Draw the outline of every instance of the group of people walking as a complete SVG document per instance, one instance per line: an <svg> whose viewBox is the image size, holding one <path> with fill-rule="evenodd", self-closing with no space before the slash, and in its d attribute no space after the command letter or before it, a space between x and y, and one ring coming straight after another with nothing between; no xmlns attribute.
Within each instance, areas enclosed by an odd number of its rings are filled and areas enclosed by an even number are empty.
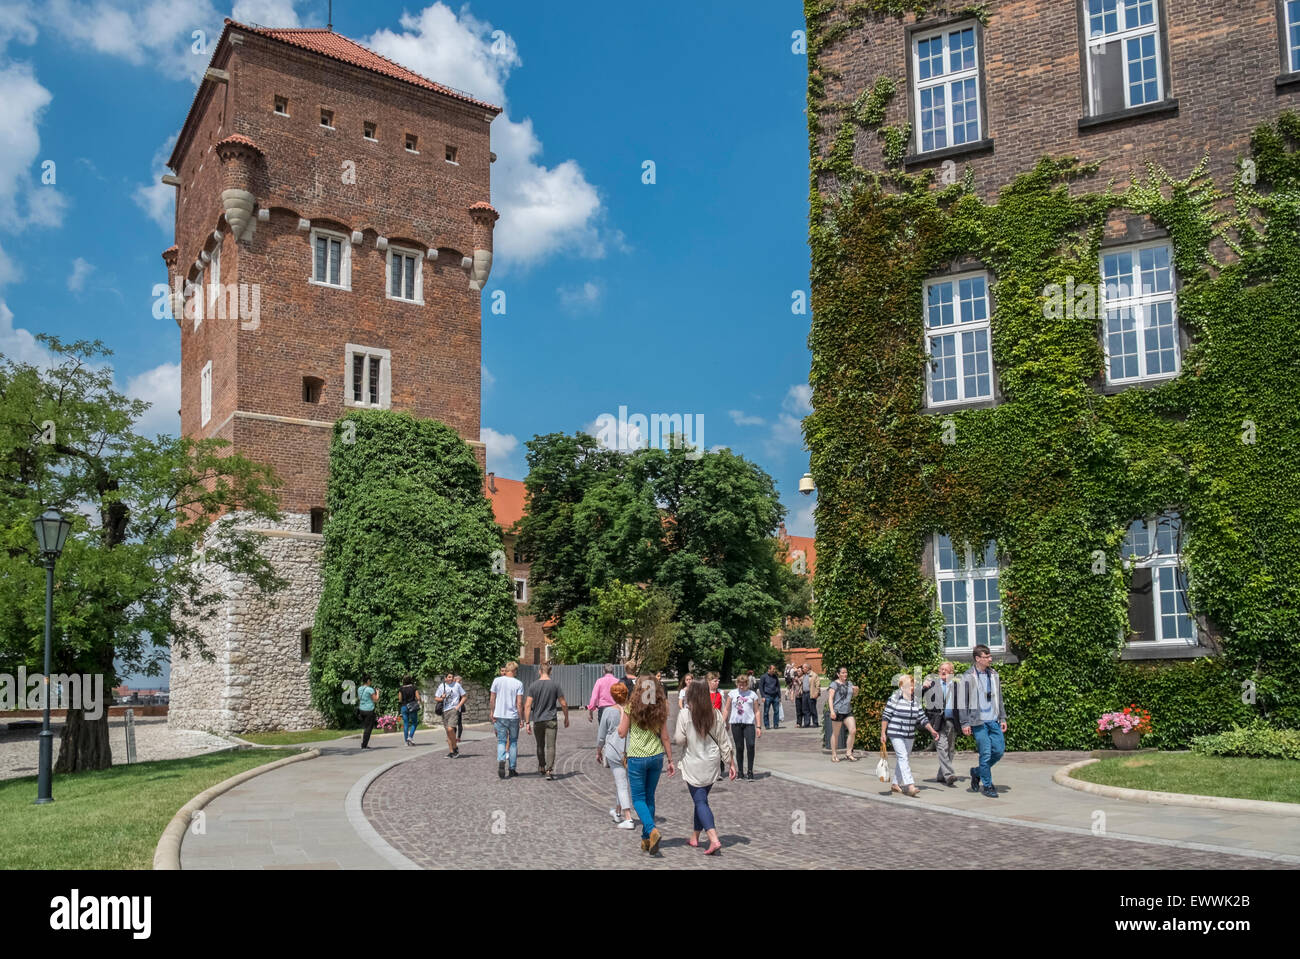
<svg viewBox="0 0 1300 959"><path fill-rule="evenodd" d="M680 768L693 804L693 828L688 844L698 848L706 837L705 855L714 855L722 848L709 795L720 778L752 780L755 749L765 727L780 728L781 682L774 665L755 683L752 670L736 676L736 689L721 693L719 673L710 672L698 683L692 673L683 674L675 723L670 732L668 698L660 674L616 677L614 665L607 664L587 703L588 721L596 724L597 762L611 770L616 801L608 813L618 829L632 830L640 820L642 850L656 856L663 838L656 821L655 795L664 771L672 779ZM997 799L990 769L1005 753L1006 714L1000 683L987 645L973 649L974 667L957 680L952 662L945 662L917 695L912 675L902 675L882 714L880 739L882 760L891 746L896 756L890 791L917 797L911 762L917 729L924 729L935 739L940 768L936 780L952 788L959 781L952 765L957 733L974 737L979 753L979 765L970 768L971 790ZM558 726L569 727L569 706L548 664L539 666L537 679L526 689L517 677L518 663L509 662L490 686L489 708L496 736L499 779L516 777L520 728L535 735L538 774L554 780ZM859 690L842 666L826 690L832 762L840 762L839 743L844 736L844 760L856 763L853 701ZM446 731L450 758L458 758L460 729L467 697L459 676L448 673L435 691L436 710ZM786 670L786 685L800 726L819 726L815 708L821 695L820 678L809 666ZM422 697L409 675L399 689L405 741L413 745ZM362 747L367 749L379 695L367 679L358 690L363 723ZM680 766L674 760L674 746L679 750Z"/></svg>

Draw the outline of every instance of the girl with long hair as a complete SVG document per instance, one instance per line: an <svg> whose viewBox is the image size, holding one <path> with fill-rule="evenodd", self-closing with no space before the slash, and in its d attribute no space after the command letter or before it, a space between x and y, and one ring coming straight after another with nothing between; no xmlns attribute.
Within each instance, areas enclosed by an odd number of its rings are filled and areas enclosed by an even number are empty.
<svg viewBox="0 0 1300 959"><path fill-rule="evenodd" d="M719 762L729 764L730 778L734 780L737 774L732 745L720 713L714 710L706 687L700 684L693 684L686 688L685 707L678 712L673 743L685 746L681 769L694 805L693 830L689 845L698 848L700 832L706 832L709 839L706 855L716 854L722 848L708 799L711 788L719 777Z"/></svg>
<svg viewBox="0 0 1300 959"><path fill-rule="evenodd" d="M655 820L655 792L666 760L669 778L676 772L672 758L671 743L667 726L668 702L664 688L650 673L642 673L637 678L617 731L619 736L626 737L627 768L632 801L642 825L642 850L657 855L662 837Z"/></svg>

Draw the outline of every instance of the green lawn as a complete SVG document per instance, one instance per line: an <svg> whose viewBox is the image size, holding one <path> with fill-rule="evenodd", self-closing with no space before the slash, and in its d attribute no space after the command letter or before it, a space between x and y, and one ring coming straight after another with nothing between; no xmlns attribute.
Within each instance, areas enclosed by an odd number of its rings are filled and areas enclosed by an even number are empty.
<svg viewBox="0 0 1300 959"><path fill-rule="evenodd" d="M1108 758L1074 771L1073 778L1103 785L1166 792L1273 801L1300 803L1300 763L1290 760L1231 757L1212 757L1189 753L1144 753L1135 756Z"/></svg>
<svg viewBox="0 0 1300 959"><path fill-rule="evenodd" d="M0 782L0 869L151 869L155 848L167 823L183 805L202 791L238 773L293 755L293 751L248 749L175 760L147 762L105 770L53 776L53 804L34 806L38 783L34 776Z"/></svg>
<svg viewBox="0 0 1300 959"><path fill-rule="evenodd" d="M236 734L242 739L248 742L260 745L286 745L310 743L333 740L360 733L359 729L335 729L315 728L307 730L252 732Z"/></svg>

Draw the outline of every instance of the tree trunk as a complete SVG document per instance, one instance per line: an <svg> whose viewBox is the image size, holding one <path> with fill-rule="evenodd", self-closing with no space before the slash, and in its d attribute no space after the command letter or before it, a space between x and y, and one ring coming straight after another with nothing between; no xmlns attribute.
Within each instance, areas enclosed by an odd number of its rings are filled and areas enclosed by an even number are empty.
<svg viewBox="0 0 1300 959"><path fill-rule="evenodd" d="M62 731L54 772L63 773L110 768L112 761L109 734L108 706L106 702L102 707L102 713L98 720L87 720L82 709L68 709L67 718Z"/></svg>

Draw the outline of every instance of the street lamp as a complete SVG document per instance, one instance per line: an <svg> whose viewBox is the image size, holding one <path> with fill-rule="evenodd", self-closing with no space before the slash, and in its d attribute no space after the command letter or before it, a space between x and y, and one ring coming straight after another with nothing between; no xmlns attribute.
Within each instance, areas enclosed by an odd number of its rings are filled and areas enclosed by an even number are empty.
<svg viewBox="0 0 1300 959"><path fill-rule="evenodd" d="M799 482L799 492L805 495L809 495L816 489L813 475L809 472L803 475Z"/></svg>
<svg viewBox="0 0 1300 959"><path fill-rule="evenodd" d="M45 690L43 723L40 741L37 805L53 802L51 790L52 746L53 733L50 727L50 715L51 633L53 610L53 591L55 563L62 551L72 524L58 510L50 509L33 521L38 545L47 571L46 584L45 638L44 657L44 678Z"/></svg>

